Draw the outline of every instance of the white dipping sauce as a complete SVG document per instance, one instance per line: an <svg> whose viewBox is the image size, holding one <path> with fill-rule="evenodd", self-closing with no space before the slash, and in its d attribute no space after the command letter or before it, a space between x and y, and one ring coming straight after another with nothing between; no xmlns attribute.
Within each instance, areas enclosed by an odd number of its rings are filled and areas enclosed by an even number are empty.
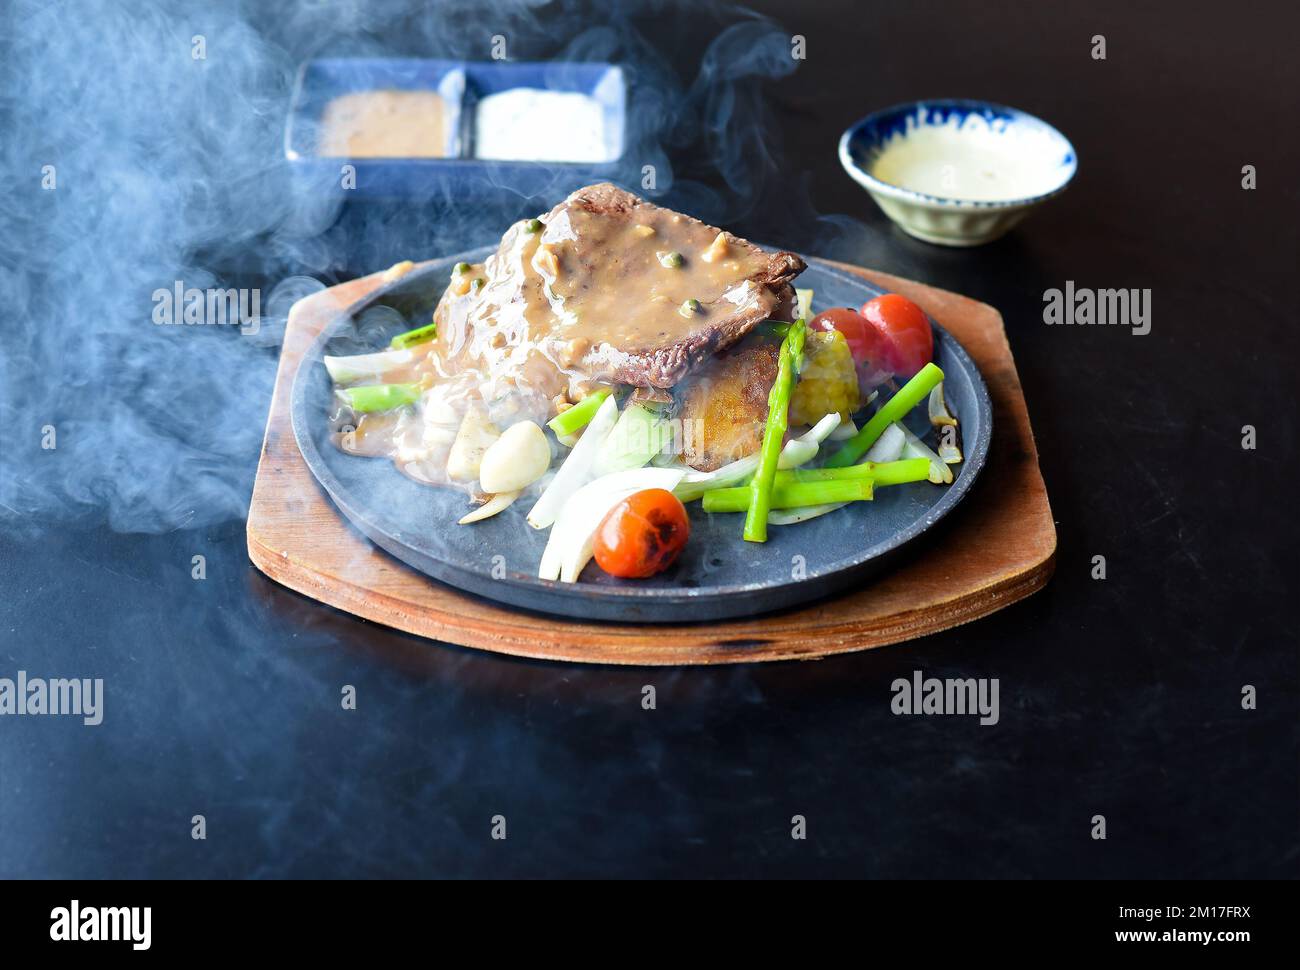
<svg viewBox="0 0 1300 970"><path fill-rule="evenodd" d="M518 88L489 95L479 101L476 113L475 156L482 159L563 162L602 162L610 160L605 135L604 108L596 99L581 93Z"/></svg>
<svg viewBox="0 0 1300 970"><path fill-rule="evenodd" d="M1015 125L992 127L986 119L972 113L958 126L955 119L944 124L909 124L908 130L889 139L870 168L870 174L884 183L942 198L975 201L1012 201L1044 194L1060 186L1059 152L1051 151L1037 132L1019 130Z"/></svg>

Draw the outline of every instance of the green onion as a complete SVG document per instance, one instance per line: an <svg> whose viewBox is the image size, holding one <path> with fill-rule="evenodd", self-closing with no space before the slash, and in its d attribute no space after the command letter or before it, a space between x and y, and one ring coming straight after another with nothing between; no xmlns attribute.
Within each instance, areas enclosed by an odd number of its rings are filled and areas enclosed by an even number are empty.
<svg viewBox="0 0 1300 970"><path fill-rule="evenodd" d="M437 335L437 326L435 322L425 326L407 331L393 337L389 345L394 349L406 349L434 339Z"/></svg>
<svg viewBox="0 0 1300 970"><path fill-rule="evenodd" d="M589 395L577 404L552 418L547 425L558 437L569 435L574 433L587 425L610 393L609 389L601 389Z"/></svg>
<svg viewBox="0 0 1300 970"><path fill-rule="evenodd" d="M422 389L420 383L400 383L396 384L366 385L343 389L338 392L355 412L365 413L390 410L415 403L419 399Z"/></svg>
<svg viewBox="0 0 1300 970"><path fill-rule="evenodd" d="M874 483L868 478L806 482L791 482L787 484L775 484L768 497L768 509L785 509L872 499ZM752 512L751 487L715 489L705 493L701 501L705 512Z"/></svg>
<svg viewBox="0 0 1300 970"><path fill-rule="evenodd" d="M543 224L538 218L534 218L527 221L524 228L527 233L531 234L539 232L543 228Z"/></svg>
<svg viewBox="0 0 1300 970"><path fill-rule="evenodd" d="M927 364L900 389L889 401L885 402L866 424L835 453L825 463L826 467L833 468L852 465L871 447L890 424L903 419L944 377L942 370L931 362Z"/></svg>
<svg viewBox="0 0 1300 970"><path fill-rule="evenodd" d="M764 542L767 536L767 514L770 508L775 477L784 436L788 426L788 409L796 372L795 363L802 358L806 327L804 319L800 319L791 325L780 347L777 377L769 394L769 410L759 455L759 463L754 476L747 489L749 498L742 536L747 541ZM814 504L833 500L817 499Z"/></svg>

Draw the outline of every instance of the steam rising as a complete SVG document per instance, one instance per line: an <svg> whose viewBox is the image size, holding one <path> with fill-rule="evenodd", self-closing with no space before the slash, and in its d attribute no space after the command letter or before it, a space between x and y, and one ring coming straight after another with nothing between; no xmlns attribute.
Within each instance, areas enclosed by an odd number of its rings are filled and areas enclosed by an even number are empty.
<svg viewBox="0 0 1300 970"><path fill-rule="evenodd" d="M506 37L511 60L608 60L622 65L630 82L628 149L616 182L713 222L733 222L760 201L777 164L779 133L764 121L761 82L791 73L790 36L775 24L743 11L697 3L628 5L618 12L559 3L471 3L378 2L294 5L120 2L80 5L17 0L8 4L7 49L0 61L6 136L0 143L8 191L0 207L0 418L7 438L0 454L0 529L34 531L50 520L106 521L116 530L151 532L211 525L245 514L267 412L284 318L294 300L342 278L493 242L513 219L546 209L578 184L560 167L528 186L500 186L476 200L438 196L392 205L343 204L324 193L295 192L281 146L293 79L300 62L311 56L416 56L487 60L494 34ZM262 319L255 334L231 325L156 325L154 292L186 287L259 289ZM642 17L671 21L656 37L698 38L699 50L657 51L633 24ZM655 189L642 187L645 165L654 166Z"/></svg>

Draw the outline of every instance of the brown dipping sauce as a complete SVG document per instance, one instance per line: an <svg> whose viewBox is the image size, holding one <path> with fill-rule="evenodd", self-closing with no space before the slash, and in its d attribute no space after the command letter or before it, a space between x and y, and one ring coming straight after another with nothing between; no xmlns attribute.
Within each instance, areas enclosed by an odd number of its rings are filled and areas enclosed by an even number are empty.
<svg viewBox="0 0 1300 970"><path fill-rule="evenodd" d="M322 116L318 154L327 157L412 157L435 158L446 156L446 105L441 95L433 91L411 91L384 89L346 93L328 102Z"/></svg>

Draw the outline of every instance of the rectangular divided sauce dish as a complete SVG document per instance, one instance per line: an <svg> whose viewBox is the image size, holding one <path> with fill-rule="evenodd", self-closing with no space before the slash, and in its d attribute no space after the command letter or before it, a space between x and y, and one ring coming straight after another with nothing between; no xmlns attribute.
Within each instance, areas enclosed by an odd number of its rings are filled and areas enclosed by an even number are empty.
<svg viewBox="0 0 1300 970"><path fill-rule="evenodd" d="M285 134L285 155L300 187L370 198L413 198L448 192L471 195L505 187L527 192L544 188L554 176L598 180L612 175L625 151L626 83L622 68L605 62L476 62L424 59L332 58L307 61L298 72Z"/></svg>

